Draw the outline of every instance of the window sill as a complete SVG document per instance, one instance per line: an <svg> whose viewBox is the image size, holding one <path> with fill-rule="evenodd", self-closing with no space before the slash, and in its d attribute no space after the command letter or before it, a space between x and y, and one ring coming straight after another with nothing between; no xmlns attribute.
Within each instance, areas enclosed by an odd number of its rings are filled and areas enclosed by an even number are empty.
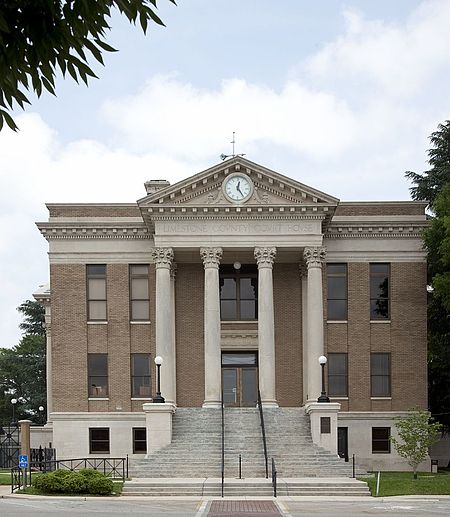
<svg viewBox="0 0 450 517"><path fill-rule="evenodd" d="M109 397L90 397L89 396L88 401L109 401Z"/></svg>
<svg viewBox="0 0 450 517"><path fill-rule="evenodd" d="M377 454L375 455L382 454L391 454L391 451L372 451L372 454Z"/></svg>
<svg viewBox="0 0 450 517"><path fill-rule="evenodd" d="M131 401L143 401L143 400L147 401L151 401L153 400L152 397L133 397L132 396Z"/></svg>
<svg viewBox="0 0 450 517"><path fill-rule="evenodd" d="M327 320L327 323L331 323L336 324L334 323L341 324L347 324L348 322L348 320Z"/></svg>
<svg viewBox="0 0 450 517"><path fill-rule="evenodd" d="M130 321L130 324L133 325L141 325L139 324L145 325L149 325L152 323L149 321Z"/></svg>
<svg viewBox="0 0 450 517"><path fill-rule="evenodd" d="M90 320L92 321L87 321L87 324L90 325L107 325L108 323L108 321L100 320L102 321L94 321Z"/></svg>
<svg viewBox="0 0 450 517"><path fill-rule="evenodd" d="M349 399L349 397L347 396L341 396L343 397L335 396L330 396L330 399L333 400L341 400L348 401Z"/></svg>
<svg viewBox="0 0 450 517"><path fill-rule="evenodd" d="M251 320L221 320L221 323L224 324L239 324L258 323L258 319L253 319Z"/></svg>
<svg viewBox="0 0 450 517"><path fill-rule="evenodd" d="M372 323L377 324L390 324L391 322L390 318L389 320L370 320L371 325Z"/></svg>
<svg viewBox="0 0 450 517"><path fill-rule="evenodd" d="M371 400L392 400L392 397L371 397Z"/></svg>

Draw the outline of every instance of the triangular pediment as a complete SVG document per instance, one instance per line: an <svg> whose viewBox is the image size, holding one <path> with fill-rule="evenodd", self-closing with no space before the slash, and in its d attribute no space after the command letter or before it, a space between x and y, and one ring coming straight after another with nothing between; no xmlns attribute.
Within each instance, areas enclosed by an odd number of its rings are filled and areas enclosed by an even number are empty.
<svg viewBox="0 0 450 517"><path fill-rule="evenodd" d="M140 208L172 207L177 208L181 206L192 207L205 207L212 206L218 208L237 205L226 197L223 188L224 181L231 174L240 173L250 178L253 187L251 196L243 203L242 207L272 206L276 207L301 205L308 206L336 206L339 200L331 196L248 160L242 157L234 157L211 168L146 196L138 201Z"/></svg>

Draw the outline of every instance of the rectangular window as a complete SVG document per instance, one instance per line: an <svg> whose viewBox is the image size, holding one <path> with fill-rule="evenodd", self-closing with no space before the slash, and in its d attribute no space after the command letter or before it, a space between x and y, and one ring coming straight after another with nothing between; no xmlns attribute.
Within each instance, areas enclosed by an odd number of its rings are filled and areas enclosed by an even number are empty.
<svg viewBox="0 0 450 517"><path fill-rule="evenodd" d="M88 354L88 375L89 397L108 397L108 364L107 354Z"/></svg>
<svg viewBox="0 0 450 517"><path fill-rule="evenodd" d="M371 353L371 397L391 397L391 353Z"/></svg>
<svg viewBox="0 0 450 517"><path fill-rule="evenodd" d="M133 454L140 453L146 454L147 450L146 433L146 428L132 428L133 438Z"/></svg>
<svg viewBox="0 0 450 517"><path fill-rule="evenodd" d="M257 297L258 281L258 275L256 266L250 265L243 265L238 269L226 265L220 267L220 293L221 315L222 320L257 320L258 299Z"/></svg>
<svg viewBox="0 0 450 517"><path fill-rule="evenodd" d="M110 445L109 428L89 428L89 450L90 454L99 453L110 453Z"/></svg>
<svg viewBox="0 0 450 517"><path fill-rule="evenodd" d="M151 398L150 366L150 354L140 353L131 354L131 373L132 393L132 397L140 397Z"/></svg>
<svg viewBox="0 0 450 517"><path fill-rule="evenodd" d="M347 320L347 264L327 264L327 293L328 297L327 302L327 319L336 321Z"/></svg>
<svg viewBox="0 0 450 517"><path fill-rule="evenodd" d="M389 299L390 283L390 265L383 263L370 263L370 316L371 320L380 320L389 319L390 315Z"/></svg>
<svg viewBox="0 0 450 517"><path fill-rule="evenodd" d="M87 265L87 301L88 321L107 321L106 277L106 265Z"/></svg>
<svg viewBox="0 0 450 517"><path fill-rule="evenodd" d="M320 417L320 420L321 434L330 434L331 432L331 418L329 417Z"/></svg>
<svg viewBox="0 0 450 517"><path fill-rule="evenodd" d="M390 437L391 431L390 427L372 427L372 453L390 453L391 449L390 445L391 445Z"/></svg>
<svg viewBox="0 0 450 517"><path fill-rule="evenodd" d="M149 280L148 265L130 265L130 315L131 321L149 321L150 318L149 313Z"/></svg>
<svg viewBox="0 0 450 517"><path fill-rule="evenodd" d="M347 353L328 353L328 395L336 397L348 397L348 360Z"/></svg>

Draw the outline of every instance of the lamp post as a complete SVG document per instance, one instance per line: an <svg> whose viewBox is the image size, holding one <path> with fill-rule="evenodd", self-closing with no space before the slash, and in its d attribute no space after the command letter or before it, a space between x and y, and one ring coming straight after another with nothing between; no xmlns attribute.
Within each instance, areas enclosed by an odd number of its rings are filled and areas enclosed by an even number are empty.
<svg viewBox="0 0 450 517"><path fill-rule="evenodd" d="M39 415L39 419L40 423L44 424L43 411L44 413L44 408L42 405L38 407Z"/></svg>
<svg viewBox="0 0 450 517"><path fill-rule="evenodd" d="M321 394L317 401L320 403L328 403L331 401L330 400L326 393L325 384L325 366L327 362L327 358L324 356L320 356L319 359L319 363L322 369L322 389Z"/></svg>
<svg viewBox="0 0 450 517"><path fill-rule="evenodd" d="M156 397L153 398L153 403L165 403L165 399L161 396L160 379L160 369L163 362L163 358L161 356L157 356L154 360L157 367L157 388Z"/></svg>
<svg viewBox="0 0 450 517"><path fill-rule="evenodd" d="M18 399L13 398L12 400L11 398L12 410L12 421L11 425L16 425L15 416L15 407L18 401L16 400Z"/></svg>

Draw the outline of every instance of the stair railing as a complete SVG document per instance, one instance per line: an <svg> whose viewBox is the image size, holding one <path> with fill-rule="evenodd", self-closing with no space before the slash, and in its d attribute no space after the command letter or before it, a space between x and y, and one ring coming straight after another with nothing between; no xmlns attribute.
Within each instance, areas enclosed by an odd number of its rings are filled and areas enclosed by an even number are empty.
<svg viewBox="0 0 450 517"><path fill-rule="evenodd" d="M272 478L273 496L276 497L277 497L277 472L274 458L272 457L271 461L272 465Z"/></svg>
<svg viewBox="0 0 450 517"><path fill-rule="evenodd" d="M221 405L221 496L223 499L224 495L224 482L225 462L225 450L224 427L224 407L223 396L223 392L222 390Z"/></svg>
<svg viewBox="0 0 450 517"><path fill-rule="evenodd" d="M263 444L265 463L265 476L267 480L269 476L268 465L268 461L267 446L265 428L264 419L263 408L262 406L260 392L258 388L258 407L259 411L261 428L262 432Z"/></svg>

